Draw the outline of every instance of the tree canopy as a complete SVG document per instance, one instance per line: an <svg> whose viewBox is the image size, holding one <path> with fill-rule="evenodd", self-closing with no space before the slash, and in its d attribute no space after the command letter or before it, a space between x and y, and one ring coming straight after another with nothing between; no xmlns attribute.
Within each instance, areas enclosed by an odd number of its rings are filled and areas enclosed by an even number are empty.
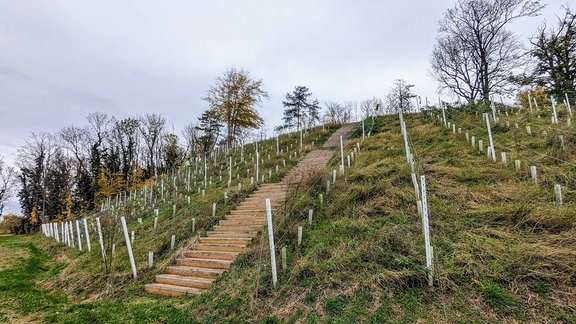
<svg viewBox="0 0 576 324"><path fill-rule="evenodd" d="M536 64L529 81L530 82L540 86L545 86L550 89L551 94L561 97L566 93L570 95L576 94L576 15L567 7L564 17L558 19L558 24L556 28L549 28L545 25L540 28L535 36L531 41L533 47L529 54L536 59Z"/></svg>
<svg viewBox="0 0 576 324"><path fill-rule="evenodd" d="M232 68L225 72L223 76L217 78L215 84L211 86L204 100L208 102L210 109L215 117L227 125L227 131L226 142L230 147L238 132L243 128L257 128L262 125L263 121L255 107L264 100L269 98L268 94L263 88L262 80L253 80L250 76L248 70Z"/></svg>
<svg viewBox="0 0 576 324"><path fill-rule="evenodd" d="M498 1L484 0L459 0L453 8L447 10L439 24L439 35L431 57L432 75L439 83L441 89L449 90L469 101L479 98L489 100L491 94L505 93L511 90L512 77L515 70L524 64L521 44L513 33L506 29L507 25L513 21L522 17L532 17L538 15L543 7L539 1L519 0L502 0Z"/></svg>
<svg viewBox="0 0 576 324"><path fill-rule="evenodd" d="M295 128L298 130L311 127L315 122L319 120L319 112L320 108L318 99L310 100L312 94L306 86L296 86L292 93L286 93L286 101L282 102L285 108L283 118L284 124L279 128L284 129L290 129Z"/></svg>

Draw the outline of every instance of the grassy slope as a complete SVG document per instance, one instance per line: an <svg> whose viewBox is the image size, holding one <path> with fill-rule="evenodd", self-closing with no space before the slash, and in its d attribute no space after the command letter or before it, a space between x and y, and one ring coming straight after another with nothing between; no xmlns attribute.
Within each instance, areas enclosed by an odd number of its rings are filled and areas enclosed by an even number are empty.
<svg viewBox="0 0 576 324"><path fill-rule="evenodd" d="M113 287L92 287L93 291L112 291L97 297L98 302L86 303L93 295L76 291L79 287L63 280L55 287L54 292L66 291L67 298L58 296L50 309L41 310L45 320L74 322L83 320L143 322L360 322L457 322L530 321L576 322L576 238L573 193L575 189L570 181L572 166L557 162L558 157L574 162L572 149L560 150L553 146L554 132L566 130L548 130L546 135L522 137L522 122L530 122L534 128L547 129L546 118L519 116L509 119L510 124L521 123L520 129L504 127L505 118L494 128L497 153L503 150L510 151L509 162L516 158L533 159L524 163L522 171L515 171L512 162L506 166L493 162L466 142L463 135L457 135L420 115L407 117L408 130L419 165L427 178L432 236L436 261L434 287L428 287L426 281L422 232L396 115L377 118L375 134L365 140L352 168L326 193L326 182L330 169L293 188L287 209L274 221L278 253L283 246L288 249L288 270L281 270L279 252L279 286L272 288L267 239L257 239L246 255L238 258L233 268L218 280L209 293L195 298L162 298L142 294L138 284L130 284L129 271L121 272L119 281L124 293ZM487 142L480 118L470 114L448 112L449 120ZM565 207L556 206L550 185L561 179L566 190ZM542 166L541 185L533 185L526 167L534 163ZM303 245L296 246L297 225L304 226ZM315 209L312 227L307 224L309 208ZM557 159L535 157L533 152L544 152ZM56 260L50 264L55 272L61 261ZM347 146L348 153L357 143L352 139ZM110 286L119 283L109 278L105 283ZM324 205L320 205L318 196L324 194ZM331 163L336 166L340 160L336 156ZM516 143L505 142L512 137Z"/></svg>
<svg viewBox="0 0 576 324"><path fill-rule="evenodd" d="M250 185L250 176L254 176L254 145L247 145L245 149L244 156L246 163L240 163L240 151L235 151L232 188L227 188L227 174L228 159L220 157L218 163L209 166L208 175L213 180L204 197L193 187L189 193L185 188L186 171L182 171L177 180L178 189L171 187L172 179L166 176L165 183L167 190L178 194L167 195L165 203L158 196L156 205L142 204L142 197L121 207L95 215L101 218L104 229L107 254L111 261L106 267L102 261L96 233L91 225L91 238L92 252L87 252L84 241L84 251L62 246L52 239L36 236L31 239L19 238L40 254L43 263L25 279L43 294L51 296L49 292L68 297L40 311L10 311L11 319L22 319L29 313L35 313L34 321L63 322L82 322L92 319L98 322L155 322L159 321L187 322L193 317L189 311L173 306L179 304L169 300L161 301L143 292L143 283L148 283L171 262L176 252L170 250L170 235L176 235L177 250L185 249L188 244L208 229L256 187ZM299 149L299 134L282 135L280 143L281 154L276 155L276 139L260 142L260 153L263 160L259 173L266 175L266 182L278 182L290 167L296 164L302 155L295 154ZM135 241L132 245L139 274L138 280L133 280L122 233L119 229L119 216L126 216L129 231L135 231ZM321 145L337 127L327 128L324 132L321 127L313 130L304 139L305 151L310 149L310 144ZM22 306L29 301L16 298L21 285L6 286L6 299L2 303ZM8 243L0 249L10 256L25 255L26 250ZM155 251L155 268L147 268L148 251ZM159 227L153 230L154 208L159 208ZM192 175L192 182L197 181L197 187L202 185L203 171L196 175ZM13 258L9 257L3 261L0 270L14 265ZM212 202L217 202L216 216L212 218ZM196 232L192 232L192 218L195 218ZM116 246L116 252L111 259L113 242ZM237 190L237 182L242 182L242 190ZM228 201L224 201L224 191L228 191ZM50 279L43 276L46 271L51 272ZM186 195L191 195L191 204L187 203ZM178 206L173 216L173 205ZM142 218L142 225L137 222L137 218ZM37 250L41 245L43 252ZM272 169L272 178L268 177ZM285 168L282 159L287 163Z"/></svg>
<svg viewBox="0 0 576 324"><path fill-rule="evenodd" d="M436 262L434 288L429 288L425 280L423 239L410 179L410 169L406 164L397 116L378 118L379 133L366 140L353 168L326 195L325 188L328 172L312 177L307 184L295 188L285 215L276 220L277 246L286 246L289 254L289 270L281 271L279 287L271 288L266 242L253 248L198 305L191 306L202 315L231 320L299 322L352 322L477 321L574 321L576 305L573 298L575 290L576 244L574 225L576 213L568 199L563 207L556 206L549 187L532 185L527 169L515 172L512 165L495 164L459 137L420 116L408 117L409 132L422 169L427 176L433 240ZM296 247L297 225L304 225L304 243ZM314 224L310 227L306 223L309 207L315 210ZM319 206L318 193L325 193L325 206ZM548 139L532 139L544 147ZM469 121L481 128L482 119ZM349 141L348 151L354 147L356 141ZM333 164L337 165L340 158L334 157Z"/></svg>

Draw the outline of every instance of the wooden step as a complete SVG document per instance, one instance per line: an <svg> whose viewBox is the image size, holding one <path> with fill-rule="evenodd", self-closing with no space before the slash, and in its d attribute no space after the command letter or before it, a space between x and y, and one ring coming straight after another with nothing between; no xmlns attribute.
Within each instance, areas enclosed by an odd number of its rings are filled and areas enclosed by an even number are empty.
<svg viewBox="0 0 576 324"><path fill-rule="evenodd" d="M176 260L176 265L180 266L197 267L212 269L221 269L228 270L233 262L229 260L207 259L186 258L180 258Z"/></svg>
<svg viewBox="0 0 576 324"><path fill-rule="evenodd" d="M248 197L246 198L253 198L250 200L264 200L267 198L273 199L280 200L284 199L286 195L286 191L277 191L279 192L273 191L265 191L263 192L258 192L254 193Z"/></svg>
<svg viewBox="0 0 576 324"><path fill-rule="evenodd" d="M266 213L256 214L251 214L248 213L244 214L237 214L231 215L233 214L227 215L223 218L225 219L230 220L240 220L244 219L253 220L266 220Z"/></svg>
<svg viewBox="0 0 576 324"><path fill-rule="evenodd" d="M145 285L145 291L149 293L160 295L169 296L197 295L199 295L206 291L206 289L201 289L186 287L157 283L149 284Z"/></svg>
<svg viewBox="0 0 576 324"><path fill-rule="evenodd" d="M224 272L225 272L225 269L217 269L197 267L181 266L170 266L165 269L166 274L172 274L192 277L213 279L216 278Z"/></svg>
<svg viewBox="0 0 576 324"><path fill-rule="evenodd" d="M190 288L203 289L208 289L212 283L213 279L201 278L185 276L170 274L161 274L156 276L156 283L165 284Z"/></svg>
<svg viewBox="0 0 576 324"><path fill-rule="evenodd" d="M254 225L262 225L262 226L266 224L266 219L258 219L254 218L256 219L241 219L237 220L233 219L224 219L219 221L219 225L224 226L233 226Z"/></svg>
<svg viewBox="0 0 576 324"><path fill-rule="evenodd" d="M230 215L266 215L266 211L267 210L263 209L259 211L255 211L251 210L252 211L234 210L230 211Z"/></svg>
<svg viewBox="0 0 576 324"><path fill-rule="evenodd" d="M285 195L273 195L275 196L268 197L252 196L248 197L243 201L251 202L256 201L265 203L266 198L270 198L271 202L277 202L281 203L285 201Z"/></svg>
<svg viewBox="0 0 576 324"><path fill-rule="evenodd" d="M196 244L192 246L193 249L199 251L214 251L231 252L235 252L240 253L244 251L245 247L245 245L223 244Z"/></svg>
<svg viewBox="0 0 576 324"><path fill-rule="evenodd" d="M249 238L231 238L211 237L201 237L203 238L199 238L199 243L206 244L233 244L238 245L242 244L246 245L253 239Z"/></svg>
<svg viewBox="0 0 576 324"><path fill-rule="evenodd" d="M229 226L217 225L213 227L214 232L215 231L222 232L257 232L261 230L263 226L259 225L254 225L234 226Z"/></svg>
<svg viewBox="0 0 576 324"><path fill-rule="evenodd" d="M233 238L252 238L256 237L258 233L257 231L251 232L242 232L238 233L234 232L228 232L212 231L208 231L207 233L207 237L212 237Z"/></svg>
<svg viewBox="0 0 576 324"><path fill-rule="evenodd" d="M259 213L266 212L265 206L262 208L256 208L252 206L248 206L246 207L240 207L235 210L231 211L231 213L234 212L238 213L239 212L246 212ZM274 206L271 206L271 211L273 212L277 210Z"/></svg>
<svg viewBox="0 0 576 324"><path fill-rule="evenodd" d="M183 256L187 258L206 259L231 260L234 260L239 253L240 252L210 251L190 250L182 252Z"/></svg>

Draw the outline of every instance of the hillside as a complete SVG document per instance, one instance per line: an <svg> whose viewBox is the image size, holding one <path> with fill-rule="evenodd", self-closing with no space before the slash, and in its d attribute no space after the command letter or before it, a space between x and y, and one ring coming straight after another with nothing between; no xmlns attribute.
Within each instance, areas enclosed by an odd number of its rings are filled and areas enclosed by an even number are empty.
<svg viewBox="0 0 576 324"><path fill-rule="evenodd" d="M216 281L208 292L198 297L163 298L144 294L142 286L171 261L170 235L177 233L180 249L190 238L190 215L195 214L199 228L207 229L217 219L208 216L212 201L221 196L221 189L207 192L204 201L198 196L199 206L170 218L172 204L161 205L160 212L165 218L160 234L150 230L152 208L147 209L142 226L147 226L141 237L138 249L140 278L133 282L128 262L118 261L113 270L104 276L98 252L88 255L57 244L51 238L33 237L28 248L39 255L36 261L37 274L40 307L27 308L21 306L36 299L31 295L18 301L0 291L3 306L12 306L15 311L0 313L5 319L22 318L50 322L283 322L495 322L576 322L576 212L573 207L576 187L574 182L575 140L566 110L560 110L559 125L550 125L550 108L532 113L501 107L499 122L491 125L497 163L485 154L488 141L485 119L474 111L490 108L475 107L446 111L446 128L440 110L405 116L416 173L426 176L432 245L434 249L433 286L428 286L421 218L418 213L410 167L406 160L398 116L384 116L366 120L366 131L372 134L363 141L361 127L345 145L346 155L359 147L346 172L327 188L333 169L339 170L340 156L336 154L326 171L312 176L290 190L286 205L274 222L279 275L278 286L272 287L267 237L265 233L254 240L246 254L237 258L231 269ZM145 254L153 245L160 254L160 262L151 270L146 269ZM563 201L561 206L555 198L554 184L561 184ZM287 269L283 269L280 256L282 246L287 250ZM537 183L531 178L530 168L533 164L539 170ZM297 244L298 226L304 227L302 245ZM126 260L125 250L118 249L116 259ZM217 210L219 216L233 208L231 204ZM138 230L136 213L129 224ZM507 152L507 164L501 162L501 152ZM121 245L121 233L116 232L116 242ZM478 149L478 140L483 140L483 152ZM307 137L309 142L323 134L318 134ZM521 160L520 169L516 169L514 160ZM527 134L526 125L531 127L532 135ZM309 225L309 209L314 215ZM474 135L476 146L469 143ZM14 268L25 267L16 262Z"/></svg>

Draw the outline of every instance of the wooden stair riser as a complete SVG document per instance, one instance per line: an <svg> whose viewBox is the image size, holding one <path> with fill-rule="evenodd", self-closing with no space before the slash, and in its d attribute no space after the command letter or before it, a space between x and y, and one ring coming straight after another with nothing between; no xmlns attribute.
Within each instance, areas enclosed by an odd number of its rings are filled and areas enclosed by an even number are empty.
<svg viewBox="0 0 576 324"><path fill-rule="evenodd" d="M224 238L212 237L202 237L204 238L199 238L199 243L206 244L222 244L247 245L251 240L235 238L228 239Z"/></svg>
<svg viewBox="0 0 576 324"><path fill-rule="evenodd" d="M213 251L230 252L241 253L245 250L245 246L243 245L221 244L197 244L191 247L197 251Z"/></svg>
<svg viewBox="0 0 576 324"><path fill-rule="evenodd" d="M225 216L223 220L244 220L242 219L251 220L266 220L266 213L261 213L257 214L241 214L229 215Z"/></svg>
<svg viewBox="0 0 576 324"><path fill-rule="evenodd" d="M239 253L235 252L210 251L200 251L188 250L190 251L185 251L181 254L186 258L205 259L231 260L234 260Z"/></svg>
<svg viewBox="0 0 576 324"><path fill-rule="evenodd" d="M257 232L261 230L263 226L257 225L236 226L227 226L217 225L213 227L214 232L215 231L222 232Z"/></svg>
<svg viewBox="0 0 576 324"><path fill-rule="evenodd" d="M245 233L227 232L218 232L210 231L208 232L207 233L207 237L212 237L233 238L253 238L257 236L258 232Z"/></svg>
<svg viewBox="0 0 576 324"><path fill-rule="evenodd" d="M232 262L228 260L215 260L201 259L184 258L176 260L176 265L180 266L199 267L211 269L222 269L226 270L230 269Z"/></svg>
<svg viewBox="0 0 576 324"><path fill-rule="evenodd" d="M172 285L185 287L192 288L203 289L205 290L209 288L211 284L211 280L205 280L207 279L202 280L198 278L194 279L190 277L179 276L169 275L157 275L155 281L157 283L167 284Z"/></svg>
<svg viewBox="0 0 576 324"><path fill-rule="evenodd" d="M197 289L193 288L179 287L171 285L161 284L149 284L145 286L145 291L152 294L174 297L188 295L199 295L206 291L205 289Z"/></svg>
<svg viewBox="0 0 576 324"><path fill-rule="evenodd" d="M245 219L235 220L233 219L229 220L227 219L219 221L219 225L226 226L233 226L254 225L259 225L263 226L267 223L265 219L258 219L254 218L256 219Z"/></svg>
<svg viewBox="0 0 576 324"><path fill-rule="evenodd" d="M221 275L226 269L210 269L194 267L182 266L170 266L165 269L165 273L170 274L185 276L195 277L200 278L214 279Z"/></svg>

